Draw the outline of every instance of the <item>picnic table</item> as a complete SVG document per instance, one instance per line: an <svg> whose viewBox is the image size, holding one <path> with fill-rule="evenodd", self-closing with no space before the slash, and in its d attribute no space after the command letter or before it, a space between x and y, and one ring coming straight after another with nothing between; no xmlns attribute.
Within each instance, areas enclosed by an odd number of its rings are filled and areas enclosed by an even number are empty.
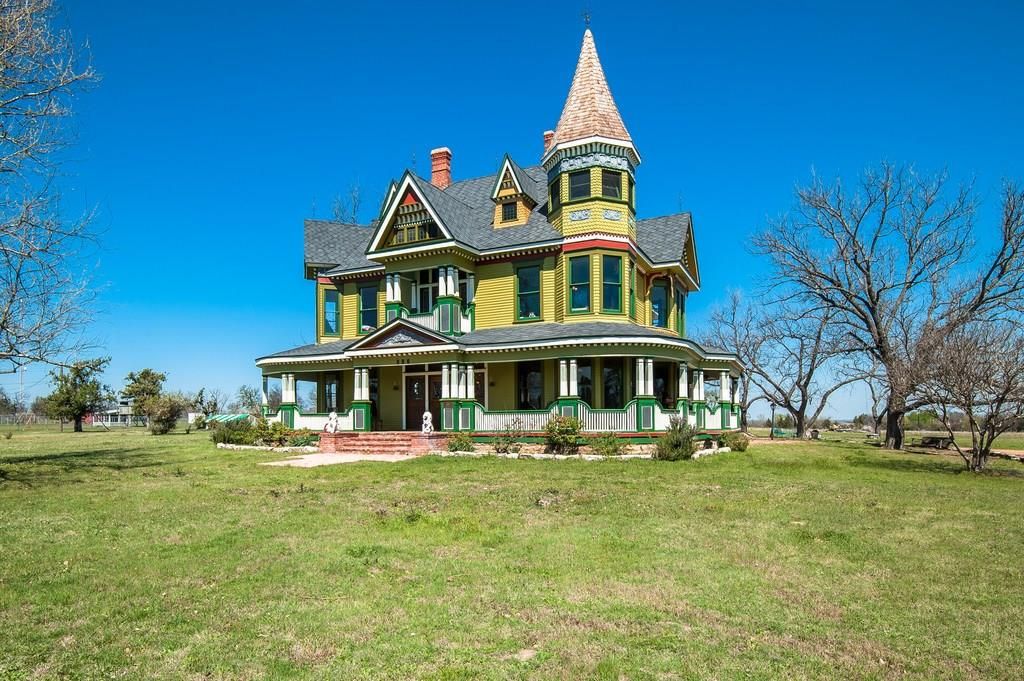
<svg viewBox="0 0 1024 681"><path fill-rule="evenodd" d="M953 444L953 439L948 436L922 436L916 444L925 447L932 447L938 449L947 449Z"/></svg>

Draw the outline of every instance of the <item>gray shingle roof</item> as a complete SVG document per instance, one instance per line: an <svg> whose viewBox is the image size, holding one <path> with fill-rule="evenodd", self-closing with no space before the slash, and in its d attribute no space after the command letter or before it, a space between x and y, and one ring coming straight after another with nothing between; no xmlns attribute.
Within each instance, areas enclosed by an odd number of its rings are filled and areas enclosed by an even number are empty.
<svg viewBox="0 0 1024 681"><path fill-rule="evenodd" d="M355 342L354 340L341 340L319 344L309 344L274 353L263 357L257 358L257 361L268 358L309 357L324 355L340 354L349 346Z"/></svg>
<svg viewBox="0 0 1024 681"><path fill-rule="evenodd" d="M691 224L691 214L687 212L665 216L640 220L637 221L637 237L638 245L651 261L656 263L675 262L681 261L685 254L685 249Z"/></svg>
<svg viewBox="0 0 1024 681"><path fill-rule="evenodd" d="M497 174L455 182L443 191L424 179L412 174L414 185L436 211L456 242L477 250L492 250L560 240L562 235L547 221L547 174L541 166L520 167L512 160L511 165L524 191L536 201L537 205L523 225L497 228L493 225L494 205L491 196ZM374 231L373 227L318 220L307 220L305 230L305 262L335 266L326 273L331 275L378 266L364 255ZM638 248L652 261L657 263L678 262L684 258L691 221L690 213L678 214L637 221Z"/></svg>
<svg viewBox="0 0 1024 681"><path fill-rule="evenodd" d="M305 237L304 256L306 264L332 265L344 270L360 269L379 265L365 257L365 252L374 231L371 227L330 221L309 219L305 221L304 229Z"/></svg>

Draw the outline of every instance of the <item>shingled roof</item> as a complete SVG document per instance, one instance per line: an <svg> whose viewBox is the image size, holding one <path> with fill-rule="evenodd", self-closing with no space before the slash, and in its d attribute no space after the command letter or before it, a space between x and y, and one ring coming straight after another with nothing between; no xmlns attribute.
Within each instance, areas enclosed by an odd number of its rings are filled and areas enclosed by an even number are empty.
<svg viewBox="0 0 1024 681"><path fill-rule="evenodd" d="M589 28L585 32L575 74L552 141L552 146L596 136L632 142L611 93L600 62L592 33Z"/></svg>

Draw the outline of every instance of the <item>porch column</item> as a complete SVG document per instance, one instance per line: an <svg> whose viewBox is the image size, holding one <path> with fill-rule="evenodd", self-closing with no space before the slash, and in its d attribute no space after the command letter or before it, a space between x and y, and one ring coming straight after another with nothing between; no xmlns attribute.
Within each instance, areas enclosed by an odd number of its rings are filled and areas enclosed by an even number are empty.
<svg viewBox="0 0 1024 681"><path fill-rule="evenodd" d="M295 374L287 373L281 375L282 389L282 404L294 404L296 400L295 388L296 390Z"/></svg>
<svg viewBox="0 0 1024 681"><path fill-rule="evenodd" d="M471 401L475 401L476 398L475 393L475 372L474 365L470 364L466 366L466 398Z"/></svg>
<svg viewBox="0 0 1024 681"><path fill-rule="evenodd" d="M731 378L728 371L721 371L720 376L721 392L720 399L724 402L731 402Z"/></svg>
<svg viewBox="0 0 1024 681"><path fill-rule="evenodd" d="M265 409L269 404L269 379L267 375L262 376L261 397L261 404Z"/></svg>
<svg viewBox="0 0 1024 681"><path fill-rule="evenodd" d="M559 360L559 397L565 397L569 395L568 364L567 360L561 359L563 360Z"/></svg>
<svg viewBox="0 0 1024 681"><path fill-rule="evenodd" d="M467 399L467 372L464 366L460 365L453 365L457 372L457 399Z"/></svg>
<svg viewBox="0 0 1024 681"><path fill-rule="evenodd" d="M704 401L704 373L703 369L696 369L696 381L694 387L694 399L697 401Z"/></svg>
<svg viewBox="0 0 1024 681"><path fill-rule="evenodd" d="M689 392L688 365L685 363L679 363L678 389L677 394L679 399L683 399L690 400Z"/></svg>
<svg viewBox="0 0 1024 681"><path fill-rule="evenodd" d="M654 362L653 358L647 358L645 361L645 380L647 392L646 394L653 395L654 393Z"/></svg>
<svg viewBox="0 0 1024 681"><path fill-rule="evenodd" d="M578 363L576 359L571 359L569 365L569 395L575 397L579 397L578 386Z"/></svg>
<svg viewBox="0 0 1024 681"><path fill-rule="evenodd" d="M448 295L447 276L447 268L443 266L439 268L438 275L438 295L441 297Z"/></svg>
<svg viewBox="0 0 1024 681"><path fill-rule="evenodd" d="M450 281L450 295L457 296L459 295L459 269L452 267L448 268Z"/></svg>
<svg viewBox="0 0 1024 681"><path fill-rule="evenodd" d="M467 290L466 303L471 303L474 301L475 291L475 275L472 273L467 273Z"/></svg>
<svg viewBox="0 0 1024 681"><path fill-rule="evenodd" d="M442 383L442 392L441 399L451 399L451 390L450 369L448 364L443 364L441 373Z"/></svg>
<svg viewBox="0 0 1024 681"><path fill-rule="evenodd" d="M390 303L394 300L393 291L392 274L386 274L385 280L386 284L386 288L385 303Z"/></svg>

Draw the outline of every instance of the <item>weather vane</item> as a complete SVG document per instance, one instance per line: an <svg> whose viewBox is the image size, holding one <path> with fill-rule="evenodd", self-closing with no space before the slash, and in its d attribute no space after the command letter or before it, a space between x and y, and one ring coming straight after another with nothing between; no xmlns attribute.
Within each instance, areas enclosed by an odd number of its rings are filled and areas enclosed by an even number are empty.
<svg viewBox="0 0 1024 681"><path fill-rule="evenodd" d="M586 29L590 27L591 19L591 12L586 7L582 13L582 17L584 21Z"/></svg>

